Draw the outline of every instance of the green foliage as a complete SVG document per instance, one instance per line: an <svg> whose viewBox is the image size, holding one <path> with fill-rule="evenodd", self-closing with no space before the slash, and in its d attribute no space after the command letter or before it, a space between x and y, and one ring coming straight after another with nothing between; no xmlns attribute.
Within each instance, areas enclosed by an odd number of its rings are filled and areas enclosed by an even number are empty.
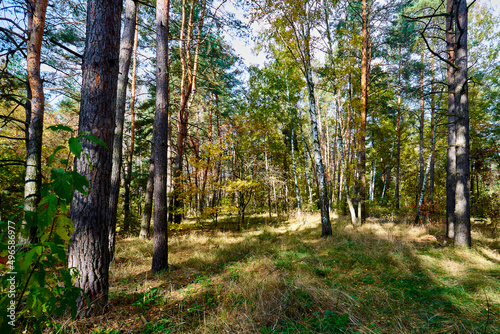
<svg viewBox="0 0 500 334"><path fill-rule="evenodd" d="M271 326L263 326L260 331L262 334L279 333L285 334L298 333L329 333L327 334L344 333L347 331L347 327L349 323L349 318L348 314L340 315L331 310L327 310L321 313L316 311L311 319L306 323L300 323L289 320L290 321L285 322L281 328L277 329Z"/></svg>
<svg viewBox="0 0 500 334"><path fill-rule="evenodd" d="M41 333L46 328L55 328L54 316L60 317L70 308L73 319L77 314L77 299L81 293L81 289L73 286L73 280L78 274L74 268L67 268L67 249L74 227L72 221L68 216L74 190L86 194L89 184L86 177L68 169L69 157L58 161L66 165L66 169L60 168L50 168L50 180L42 185L41 194L41 199L36 212L26 212L25 217L27 228L22 233L29 233L29 229L36 229L36 237L30 245L19 247L15 245L15 232L11 233L11 222L1 222L2 240L8 239L11 243L1 243L1 255L16 254L7 265L7 273L3 276L2 283L4 293L0 301L0 308L7 309L11 304L15 310L15 319L9 318L7 314L3 314L0 325L3 334L12 331L12 325L15 321L16 329L22 328L31 333ZM69 153L79 157L82 150L80 139L85 138L95 142L101 142L94 137L85 134L69 138ZM48 168L55 161L58 153L66 149L62 146L58 146L47 160ZM60 125L49 127L50 130L73 132L69 127ZM10 290L10 283L9 278L15 278L15 289Z"/></svg>
<svg viewBox="0 0 500 334"><path fill-rule="evenodd" d="M167 319L162 319L162 320L155 322L154 323L150 322L145 325L143 331L140 333L145 334L162 334L173 333L173 329L169 329L170 321Z"/></svg>
<svg viewBox="0 0 500 334"><path fill-rule="evenodd" d="M146 309L147 309L149 304L158 304L162 301L158 298L160 297L158 288L154 288L150 290L143 294L142 298L141 298L132 304L136 305L141 308Z"/></svg>
<svg viewBox="0 0 500 334"><path fill-rule="evenodd" d="M346 330L349 322L349 318L348 314L339 315L332 311L328 310L322 314L316 313L314 320L314 326L319 332L324 333L344 333Z"/></svg>

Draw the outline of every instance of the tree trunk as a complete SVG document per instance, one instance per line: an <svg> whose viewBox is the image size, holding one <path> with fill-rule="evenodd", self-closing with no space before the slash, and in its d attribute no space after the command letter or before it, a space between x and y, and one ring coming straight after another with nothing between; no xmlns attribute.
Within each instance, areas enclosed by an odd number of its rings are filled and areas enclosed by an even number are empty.
<svg viewBox="0 0 500 334"><path fill-rule="evenodd" d="M89 0L87 6L87 26L85 48L82 67L82 89L79 119L79 132L92 134L104 142L108 148L86 140L82 140L83 150L80 158L75 159L75 171L86 176L90 183L88 195L84 195L79 192L74 192L71 208L71 217L75 228L69 248L68 268L74 267L80 272L75 285L83 290L84 296L79 296L78 305L82 317L103 313L108 303L109 279L109 200L111 184L112 154L116 107L120 29L121 0ZM85 296L90 302L89 308Z"/></svg>
<svg viewBox="0 0 500 334"><path fill-rule="evenodd" d="M434 134L436 131L436 118L435 91L434 92L435 87L434 83L435 77L435 61L432 57L432 65L431 69L432 73L431 82L431 130ZM430 169L430 174L429 197L429 201L431 204L431 214L435 213L434 212L434 208L433 201L435 182L435 154L433 149L432 153Z"/></svg>
<svg viewBox="0 0 500 334"><path fill-rule="evenodd" d="M158 272L168 268L168 221L167 198L166 194L168 166L167 151L168 147L169 93L168 51L169 43L168 39L169 29L169 0L159 0L156 6L156 23L157 35L156 40L157 44L156 51L156 109L154 123L156 130L155 136L153 141L154 149L154 160L155 164L154 181L155 184L153 193L154 203L154 226L153 249L152 272Z"/></svg>
<svg viewBox="0 0 500 334"><path fill-rule="evenodd" d="M358 136L358 164L357 169L358 173L357 184L357 197L358 213L362 213L358 218L360 224L364 223L366 219L366 208L365 208L366 192L366 119L368 108L369 80L370 64L370 47L369 24L369 15L368 0L362 0L362 47L361 70L361 105Z"/></svg>
<svg viewBox="0 0 500 334"><path fill-rule="evenodd" d="M306 45L305 49L306 57L304 65L309 101L309 109L311 124L311 128L313 140L314 157L318 178L319 187L318 191L320 200L321 216L322 232L321 236L328 236L332 235L332 230L329 211L329 204L326 185L326 178L321 153L321 145L318 132L318 123L317 118L316 103L312 73L309 45L309 26L306 24Z"/></svg>
<svg viewBox="0 0 500 334"><path fill-rule="evenodd" d="M370 184L370 200L373 201L374 199L375 191L375 187L376 169L376 159L375 161L371 171Z"/></svg>
<svg viewBox="0 0 500 334"><path fill-rule="evenodd" d="M400 173L401 151L401 130L402 108L402 99L401 92L402 88L401 79L401 60L398 63L398 101L397 124L397 145L396 168L396 176L395 193L396 209L399 210L400 206Z"/></svg>
<svg viewBox="0 0 500 334"><path fill-rule="evenodd" d="M272 218L272 214L271 195L271 187L269 186L267 187L268 203L268 208L269 220L270 222ZM269 175L269 168L268 163L267 152L264 152L265 158L265 166L266 174Z"/></svg>
<svg viewBox="0 0 500 334"><path fill-rule="evenodd" d="M125 15L123 32L120 44L119 67L117 94L117 101L114 134L111 182L111 191L109 201L109 215L110 219L109 224L109 245L110 259L112 260L114 255L116 228L117 211L120 186L120 173L122 165L122 154L123 132L128 76L133 48L135 32L137 11L137 3L132 0L126 0ZM124 233L128 232L128 226L124 225Z"/></svg>
<svg viewBox="0 0 500 334"><path fill-rule="evenodd" d="M130 115L131 128L130 131L130 143L128 157L127 155L126 173L124 185L124 200L123 217L125 226L128 227L129 222L130 218L130 190L132 171L132 165L134 152L135 142L135 109L136 87L137 61L138 32L138 29L135 29L135 33L133 51L132 77L131 82ZM136 28L137 26L138 15L136 15ZM124 227L125 231L127 229Z"/></svg>
<svg viewBox="0 0 500 334"><path fill-rule="evenodd" d="M36 212L38 204L40 200L40 190L42 181L41 164L44 106L45 101L44 97L43 84L40 73L41 57L41 51L48 0L32 0L28 2L28 22L27 61L27 73L29 85L29 91L31 95L30 108L27 108L27 118L26 167L24 197L24 211L27 216L31 212ZM29 228L29 231L22 231L19 242L23 244L28 244L36 238L37 230L37 226L28 226L23 222L23 228Z"/></svg>
<svg viewBox="0 0 500 334"><path fill-rule="evenodd" d="M453 65L455 62L455 43L454 38L455 34L454 19L456 13L454 0L447 0L446 34L447 52L447 58L449 62L447 65L448 89L448 139L447 162L446 198L447 238L454 238L455 232L455 202L456 168L456 141L455 94L455 69Z"/></svg>
<svg viewBox="0 0 500 334"><path fill-rule="evenodd" d="M420 73L420 106L419 129L419 168L420 166L419 175L419 190L423 188L424 176L424 122L425 110L424 87L424 54L422 51L421 56L421 65L422 67ZM418 197L419 192L417 192L417 201Z"/></svg>
<svg viewBox="0 0 500 334"><path fill-rule="evenodd" d="M153 204L154 177L155 173L154 174L155 167L154 160L152 157L150 160L149 170L146 189L145 202L144 208L141 221L141 228L139 237L142 239L150 238L150 226ZM151 155L154 158L154 148L152 144Z"/></svg>
<svg viewBox="0 0 500 334"><path fill-rule="evenodd" d="M456 177L455 200L455 231L454 242L456 246L467 247L471 246L470 204L470 195L469 140L469 122L468 89L467 77L468 69L467 41L468 31L468 9L466 0L456 0L457 12L457 16L455 41L456 49L456 63L457 69L455 73L455 80L456 130Z"/></svg>
<svg viewBox="0 0 500 334"><path fill-rule="evenodd" d="M309 201L309 205L313 204L312 203L312 192L310 179L308 173L308 153L307 151L305 139L303 133L302 126L300 125L301 138L302 140L303 145L304 163L304 169L305 177L308 189Z"/></svg>

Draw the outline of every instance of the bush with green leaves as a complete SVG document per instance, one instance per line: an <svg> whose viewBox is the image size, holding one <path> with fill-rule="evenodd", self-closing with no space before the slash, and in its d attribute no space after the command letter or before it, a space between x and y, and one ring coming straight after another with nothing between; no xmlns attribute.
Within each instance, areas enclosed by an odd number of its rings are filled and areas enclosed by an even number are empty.
<svg viewBox="0 0 500 334"><path fill-rule="evenodd" d="M0 266L3 275L1 281L2 294L0 298L0 333L16 332L41 333L46 328L56 328L55 319L64 315L69 309L73 318L77 316L77 306L76 301L82 290L74 286L73 281L78 274L75 268L67 268L67 249L74 226L69 216L69 207L75 190L87 195L89 183L86 177L69 168L70 159L72 155L80 157L82 153L82 145L79 140L83 138L106 146L103 142L90 134L80 134L76 136L71 128L61 125L49 127L52 131L67 131L72 133L67 146L58 146L47 160L47 166L50 170L50 179L41 186L41 199L36 212L25 211L24 222L16 224L17 232L12 221L0 222L0 254L8 260L5 266ZM20 233L26 239L32 227L36 227L36 235L29 245L16 244L16 239ZM67 151L67 158L58 158L58 153ZM65 168L54 168L55 163ZM26 227L20 229L21 224Z"/></svg>

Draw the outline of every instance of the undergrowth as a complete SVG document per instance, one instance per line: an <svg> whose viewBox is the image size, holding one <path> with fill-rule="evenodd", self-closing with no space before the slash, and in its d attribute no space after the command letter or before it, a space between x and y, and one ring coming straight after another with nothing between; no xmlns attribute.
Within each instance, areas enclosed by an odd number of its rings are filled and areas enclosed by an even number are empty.
<svg viewBox="0 0 500 334"><path fill-rule="evenodd" d="M437 241L432 235L444 234L437 225L414 226L374 219L356 230L344 218L334 221L332 237L321 239L319 215L302 215L279 225L253 228L240 233L203 230L174 234L169 241L170 269L162 274L151 274L152 243L135 238L122 239L117 242L116 259L111 268L110 312L102 316L65 323L64 333L345 333L500 333L500 256L498 250L498 235L474 231L475 246L470 250L457 249Z"/></svg>

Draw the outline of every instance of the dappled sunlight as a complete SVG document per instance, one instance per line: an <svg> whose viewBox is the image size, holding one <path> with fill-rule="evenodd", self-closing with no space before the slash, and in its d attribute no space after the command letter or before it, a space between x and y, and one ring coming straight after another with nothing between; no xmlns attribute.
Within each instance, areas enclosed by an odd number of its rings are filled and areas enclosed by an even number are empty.
<svg viewBox="0 0 500 334"><path fill-rule="evenodd" d="M448 258L436 258L435 256L425 255L425 254L419 256L422 261L422 263L425 268L429 269L431 273L434 272L441 274L445 274L454 278L459 277L466 274L466 267L463 262L459 262Z"/></svg>
<svg viewBox="0 0 500 334"><path fill-rule="evenodd" d="M458 332L475 333L499 323L494 316L500 309L499 256L497 251L482 245L470 250L459 249L437 243L430 231L436 228L432 226L414 226L392 222L380 222L376 219L355 229L345 217L339 217L333 224L333 236L326 238L320 237L321 228L319 214L301 214L280 225L262 225L242 232L228 231L199 230L188 233L173 233L169 239L170 269L157 275L150 272L152 241L134 238L118 239L116 257L111 268L111 292L112 316L106 322L107 328L128 329L164 324L175 333L213 333L217 332L260 333L262 328L288 328L292 332L320 332L325 324L336 323L349 332L409 333L418 328L425 332L434 332L439 325L442 333Z"/></svg>

